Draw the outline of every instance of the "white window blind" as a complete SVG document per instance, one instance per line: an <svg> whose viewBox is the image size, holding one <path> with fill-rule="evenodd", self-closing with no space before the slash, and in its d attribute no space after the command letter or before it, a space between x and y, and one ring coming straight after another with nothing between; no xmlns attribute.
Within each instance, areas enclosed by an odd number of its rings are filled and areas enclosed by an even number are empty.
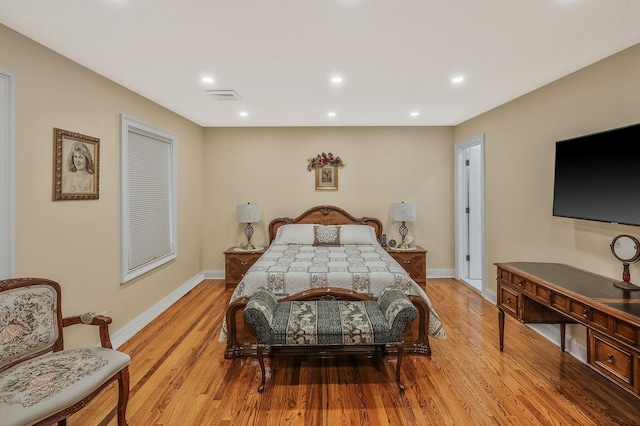
<svg viewBox="0 0 640 426"><path fill-rule="evenodd" d="M122 117L122 283L126 282L176 258L176 227L175 166L175 152L176 136L168 132L126 117Z"/></svg>

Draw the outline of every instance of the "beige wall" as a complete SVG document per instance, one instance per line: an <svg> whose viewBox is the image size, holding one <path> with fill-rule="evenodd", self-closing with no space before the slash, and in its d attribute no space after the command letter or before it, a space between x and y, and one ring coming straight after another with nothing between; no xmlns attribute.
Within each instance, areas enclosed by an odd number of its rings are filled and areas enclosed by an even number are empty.
<svg viewBox="0 0 640 426"><path fill-rule="evenodd" d="M487 276L485 281L490 290L495 291L495 262L534 261L565 263L616 279L621 279L622 265L612 256L609 245L616 235L625 234L640 236L640 227L619 225L556 217L552 216L555 141L640 122L640 44L455 127L455 140L459 141L480 133L485 133ZM585 345L585 335L582 327L572 326L569 331L581 345ZM631 265L632 281L640 282L640 265Z"/></svg>
<svg viewBox="0 0 640 426"><path fill-rule="evenodd" d="M417 221L408 224L410 235L428 251L427 262L430 269L452 269L454 265L453 242L453 132L452 127L319 127L315 128L209 128L205 130L205 231L204 268L216 270L224 267L223 251L231 246L237 246L244 237L244 225L235 223L235 208L238 203L255 202L262 206L263 221L255 226L254 243L262 245L268 244L268 224L273 218L285 216L294 217L313 206L328 204L343 208L355 216L373 216L381 219L388 238L398 238L398 224L389 220L391 203L404 201L416 203ZM324 151L339 155L347 165L339 170L339 189L335 191L315 191L315 174L306 170L307 159Z"/></svg>
<svg viewBox="0 0 640 426"><path fill-rule="evenodd" d="M0 69L15 75L16 111L16 160L15 169L16 193L15 225L16 275L45 277L61 282L63 294L63 315L70 315L92 310L100 313L104 311L113 318L112 333L118 330L175 289L202 271L202 221L203 201L202 128L53 52L5 27L0 25ZM119 117L121 113L172 132L178 136L178 233L179 237L178 256L176 260L125 285L120 285L120 171L119 162L120 150ZM54 127L100 138L100 200L78 201L52 201L53 131ZM67 335L74 340L88 339L88 333L74 331Z"/></svg>

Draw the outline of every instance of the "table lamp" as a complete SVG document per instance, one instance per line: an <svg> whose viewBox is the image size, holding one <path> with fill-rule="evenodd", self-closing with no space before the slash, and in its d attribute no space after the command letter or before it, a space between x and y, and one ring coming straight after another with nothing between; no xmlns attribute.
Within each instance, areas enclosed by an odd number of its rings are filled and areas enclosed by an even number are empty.
<svg viewBox="0 0 640 426"><path fill-rule="evenodd" d="M245 204L241 204L237 205L236 214L238 224L239 223L246 223L247 225L244 231L244 233L247 238L247 244L242 247L243 250L255 250L255 246L251 245L251 238L254 232L251 223L255 223L260 221L261 217L261 209L259 204L254 204L249 203Z"/></svg>
<svg viewBox="0 0 640 426"><path fill-rule="evenodd" d="M393 221L401 222L402 223L399 229L399 234L401 235L402 239L401 243L398 247L398 249L408 249L405 239L408 233L408 229L405 224L405 222L412 222L416 220L416 214L415 205L411 203L403 203L396 203L392 204L391 209L391 217Z"/></svg>

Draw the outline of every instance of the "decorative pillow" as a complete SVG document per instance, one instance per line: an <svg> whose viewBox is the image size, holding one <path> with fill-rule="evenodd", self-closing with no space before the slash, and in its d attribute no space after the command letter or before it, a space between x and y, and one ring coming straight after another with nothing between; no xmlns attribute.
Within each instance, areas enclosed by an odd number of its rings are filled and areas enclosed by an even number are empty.
<svg viewBox="0 0 640 426"><path fill-rule="evenodd" d="M379 244L377 240L374 228L368 225L341 225L340 236L341 244L345 245L354 244Z"/></svg>
<svg viewBox="0 0 640 426"><path fill-rule="evenodd" d="M340 238L340 230L341 226L330 226L314 225L314 239L313 246L337 246L341 245Z"/></svg>
<svg viewBox="0 0 640 426"><path fill-rule="evenodd" d="M314 224L287 224L278 228L274 242L274 244L313 244L314 240Z"/></svg>

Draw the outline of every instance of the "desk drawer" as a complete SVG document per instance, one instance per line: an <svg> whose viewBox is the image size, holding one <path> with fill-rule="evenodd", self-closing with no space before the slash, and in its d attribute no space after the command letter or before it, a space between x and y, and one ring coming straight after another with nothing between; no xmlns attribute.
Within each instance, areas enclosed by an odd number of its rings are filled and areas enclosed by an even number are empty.
<svg viewBox="0 0 640 426"><path fill-rule="evenodd" d="M572 299L569 299L569 314L573 317L577 319L586 324L590 321L590 308L582 303Z"/></svg>
<svg viewBox="0 0 640 426"><path fill-rule="evenodd" d="M517 291L510 288L509 286L499 285L499 296L498 305L506 312L515 317L520 318L520 295Z"/></svg>
<svg viewBox="0 0 640 426"><path fill-rule="evenodd" d="M569 299L569 314L581 322L586 325L600 330L604 332L610 331L610 323L608 315L594 308L572 299Z"/></svg>
<svg viewBox="0 0 640 426"><path fill-rule="evenodd" d="M609 377L619 384L628 389L638 392L638 373L637 375L639 353L591 329L588 329L588 363L594 368L603 374Z"/></svg>
<svg viewBox="0 0 640 426"><path fill-rule="evenodd" d="M531 295L535 295L535 284L517 275L513 274L510 281L512 285L522 291L527 293Z"/></svg>

